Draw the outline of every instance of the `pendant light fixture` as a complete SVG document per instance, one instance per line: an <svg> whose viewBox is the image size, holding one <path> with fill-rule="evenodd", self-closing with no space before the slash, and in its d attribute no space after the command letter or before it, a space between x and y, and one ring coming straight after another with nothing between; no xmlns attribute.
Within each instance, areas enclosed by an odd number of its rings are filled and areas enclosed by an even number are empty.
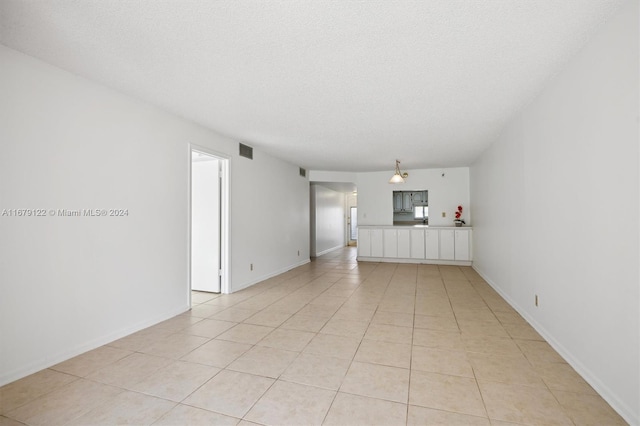
<svg viewBox="0 0 640 426"><path fill-rule="evenodd" d="M408 173L404 172L402 174L399 168L400 161L396 159L395 173L389 181L390 184L404 183L406 178L408 177Z"/></svg>

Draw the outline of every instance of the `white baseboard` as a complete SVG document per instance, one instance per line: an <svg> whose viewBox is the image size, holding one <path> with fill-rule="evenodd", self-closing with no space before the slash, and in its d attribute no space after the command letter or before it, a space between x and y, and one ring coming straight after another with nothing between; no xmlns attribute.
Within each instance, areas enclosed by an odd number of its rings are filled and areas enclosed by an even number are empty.
<svg viewBox="0 0 640 426"><path fill-rule="evenodd" d="M231 289L231 294L241 290L249 287L260 282L281 274L296 268L304 265L310 263L310 259L308 257L307 259L273 272L264 275L260 277L250 281L240 284L236 286L232 284Z"/></svg>
<svg viewBox="0 0 640 426"><path fill-rule="evenodd" d="M97 348L131 334L164 321L189 310L191 308L187 305L173 309L163 314L147 320L142 321L132 326L126 327L115 332L104 335L55 354L49 354L20 368L8 372L0 376L0 386L13 382L27 376L60 363L76 356Z"/></svg>
<svg viewBox="0 0 640 426"><path fill-rule="evenodd" d="M316 254L314 257L318 257L331 252L342 249L346 246L343 243L342 245L336 246L332 248L327 249Z"/></svg>
<svg viewBox="0 0 640 426"><path fill-rule="evenodd" d="M521 307L516 303L506 294L483 272L476 265L472 265L473 269L538 332L576 371L608 404L626 421L631 425L640 425L640 418L622 401L618 398L616 394L595 375L590 369L585 366L550 333Z"/></svg>

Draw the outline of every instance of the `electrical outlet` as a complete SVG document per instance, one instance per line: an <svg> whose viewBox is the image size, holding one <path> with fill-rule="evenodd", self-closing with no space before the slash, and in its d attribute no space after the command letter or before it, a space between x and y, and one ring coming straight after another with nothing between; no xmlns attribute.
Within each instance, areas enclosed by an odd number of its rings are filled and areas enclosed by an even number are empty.
<svg viewBox="0 0 640 426"><path fill-rule="evenodd" d="M446 216L446 212L442 212L442 217L445 218Z"/></svg>
<svg viewBox="0 0 640 426"><path fill-rule="evenodd" d="M535 306L538 307L538 295L535 295Z"/></svg>
<svg viewBox="0 0 640 426"><path fill-rule="evenodd" d="M250 270L253 271L253 265L251 262L250 266Z"/></svg>
<svg viewBox="0 0 640 426"><path fill-rule="evenodd" d="M298 250L297 253L298 256L300 256L300 250Z"/></svg>

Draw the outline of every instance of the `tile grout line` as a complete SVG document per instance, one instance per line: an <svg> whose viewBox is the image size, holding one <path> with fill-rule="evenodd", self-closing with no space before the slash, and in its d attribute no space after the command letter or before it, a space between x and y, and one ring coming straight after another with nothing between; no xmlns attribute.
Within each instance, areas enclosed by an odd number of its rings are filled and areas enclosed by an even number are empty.
<svg viewBox="0 0 640 426"><path fill-rule="evenodd" d="M415 333L415 322L416 308L418 293L418 279L419 265L416 268L415 286L413 299L414 299L412 318L412 334L410 350L409 369L409 377L407 393L407 399L405 419L405 425L408 425L409 419L409 413L411 397L411 383L413 371L413 345Z"/></svg>
<svg viewBox="0 0 640 426"><path fill-rule="evenodd" d="M243 416L242 419L249 421L251 421L245 418L245 417L255 406L268 392L280 379L282 375L282 373L280 373L274 380L273 382L265 392L259 397L247 411ZM299 351L295 358L290 361L287 365L283 371L283 374L289 366L303 354L305 348L310 344L312 340L320 334L321 329L314 333L314 337L311 339L309 341L301 351ZM252 349L254 347L259 345L256 344L263 340L276 330L279 329L282 324L278 325L280 326L274 328L270 333L266 335L253 345L252 348L248 350L244 353L246 353ZM314 300L319 297L331 288L335 283L335 282L330 286L325 289L325 290L318 294L312 299L310 300ZM303 309L307 306L312 304L310 301L303 306L292 314L289 318L293 317L292 316L297 314ZM338 391L334 391L336 392L332 401L327 410L327 413L325 413L325 418L328 413L337 395ZM313 277L310 279L312 280L307 283L308 284L324 275L326 275L327 271L315 277ZM326 325L335 315L335 314L340 308L330 316L328 320L326 320L324 325L326 326ZM261 312L269 306L277 302L275 300L272 304L268 305L257 313ZM311 386L315 388L323 389L323 388L315 386ZM343 306L346 301L345 299L345 301L339 306ZM298 384L299 383L293 382L288 382L288 383ZM301 288L305 286L304 284L299 287L300 288ZM282 298L278 299L278 301L285 297L287 296L283 296ZM282 380L283 382L287 382L287 381L286 380ZM248 373L242 373L245 374L250 374ZM232 371L234 370L230 370L228 371ZM355 353L354 356L355 358Z"/></svg>
<svg viewBox="0 0 640 426"><path fill-rule="evenodd" d="M357 346L356 350L355 350L343 377L342 381L335 394L323 419L322 424L325 422L338 395L341 391L342 386L347 375L352 366L358 351L359 350L367 330L370 326L373 319L378 310L378 305L372 315L368 321L367 328L360 339L360 341ZM361 395L354 394L347 392L343 392L343 393L352 395L361 396ZM360 288L365 281L366 283L366 279L357 287ZM389 283L388 282L384 290L388 289Z"/></svg>
<svg viewBox="0 0 640 426"><path fill-rule="evenodd" d="M474 366L470 361L468 361L472 371L477 390L483 405L484 411L489 422L492 423L492 420L488 413L488 409L486 404L485 399L481 390ZM445 290L447 292L454 316L456 317L456 324L457 322L457 316L453 307L453 306L447 289L445 285ZM468 352L465 347L465 358L468 358ZM463 347L464 345L464 339L460 339L463 341ZM459 323L458 328L460 329ZM460 330L460 334L461 332L463 330ZM471 282L467 280L467 282ZM493 315L493 310L492 313Z"/></svg>

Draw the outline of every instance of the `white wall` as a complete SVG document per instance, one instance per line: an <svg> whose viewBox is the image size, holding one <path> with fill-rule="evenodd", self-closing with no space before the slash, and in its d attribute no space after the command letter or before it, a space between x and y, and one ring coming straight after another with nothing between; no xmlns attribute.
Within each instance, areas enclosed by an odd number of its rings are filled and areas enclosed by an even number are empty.
<svg viewBox="0 0 640 426"><path fill-rule="evenodd" d="M189 142L227 155L231 160L231 280L234 291L258 279L309 261L308 181L298 176L298 168L254 150L254 161L237 157L238 143L199 126L1 46L0 48L0 209L128 209L128 217L0 217L0 385L33 372L184 311L188 309L188 166L191 160ZM257 271L248 272L250 262L256 263Z"/></svg>
<svg viewBox="0 0 640 426"><path fill-rule="evenodd" d="M308 263L310 254L309 203L309 180L299 176L299 167L284 162L259 151L253 150L253 161L240 156L233 164L231 183L232 205L231 221L232 225L231 237L232 253L232 290L236 291L302 264ZM249 270L251 263L254 267L253 271Z"/></svg>
<svg viewBox="0 0 640 426"><path fill-rule="evenodd" d="M382 172L358 173L357 177L358 197L358 225L393 225L393 191L428 190L429 226L453 226L454 213L458 205L462 205L464 209L463 217L468 226L472 225L469 190L469 169L465 167L459 168L431 169L406 170L410 175L404 184L389 184L388 182L393 173L393 170ZM442 212L446 213L446 217L442 218Z"/></svg>
<svg viewBox="0 0 640 426"><path fill-rule="evenodd" d="M630 1L587 45L528 107L511 123L497 142L477 160L471 169L471 189L474 220L474 267L542 333L547 339L629 423L640 424L639 281L639 204L638 1ZM539 307L533 306L536 293L539 297Z"/></svg>
<svg viewBox="0 0 640 426"><path fill-rule="evenodd" d="M320 185L311 185L311 225L312 229L311 234L311 256L315 257L346 246L346 198L345 194L330 189Z"/></svg>
<svg viewBox="0 0 640 426"><path fill-rule="evenodd" d="M357 180L357 173L351 172L322 171L312 170L308 171L309 180L312 182L336 182L340 183L345 182L350 182L355 183Z"/></svg>

